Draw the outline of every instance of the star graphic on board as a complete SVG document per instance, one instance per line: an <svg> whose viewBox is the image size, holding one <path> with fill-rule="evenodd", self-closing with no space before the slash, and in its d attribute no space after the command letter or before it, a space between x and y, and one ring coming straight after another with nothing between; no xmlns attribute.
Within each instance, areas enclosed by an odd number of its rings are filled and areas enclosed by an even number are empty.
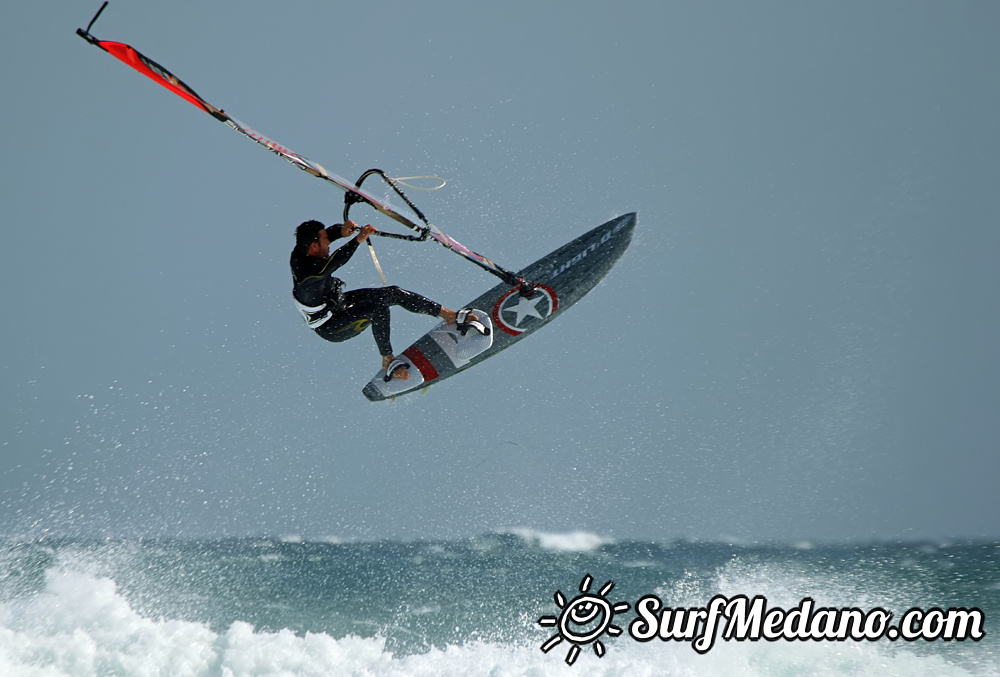
<svg viewBox="0 0 1000 677"><path fill-rule="evenodd" d="M528 292L522 286L514 287L499 297L493 308L492 317L498 329L512 336L518 336L527 331L533 331L549 319L558 310L559 300L555 290L545 284L537 284Z"/></svg>
<svg viewBox="0 0 1000 677"><path fill-rule="evenodd" d="M524 297L520 297L517 304L503 308L503 312L512 312L516 313L516 318L514 324L515 327L519 327L525 316L534 317L538 319L544 319L538 310L537 305L544 297L544 295L539 295L532 299Z"/></svg>

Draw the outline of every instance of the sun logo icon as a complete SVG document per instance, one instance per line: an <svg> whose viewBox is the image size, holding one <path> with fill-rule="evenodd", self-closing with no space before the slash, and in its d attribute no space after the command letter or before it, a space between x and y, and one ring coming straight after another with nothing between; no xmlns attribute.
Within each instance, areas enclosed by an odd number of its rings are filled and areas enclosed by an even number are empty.
<svg viewBox="0 0 1000 677"><path fill-rule="evenodd" d="M611 636L619 636L622 632L622 628L612 624L614 615L628 610L630 606L628 602L620 602L613 605L607 600L607 595L614 586L614 581L608 581L595 595L589 592L593 579L589 574L582 579L579 590L582 594L567 603L565 596L558 590L554 595L555 604L562 610L559 616L542 616L536 623L543 627L558 627L558 633L549 638L540 648L546 653L565 640L571 644L565 660L568 665L572 665L578 657L581 647L593 643L595 654L602 658L606 650L599 638L606 633Z"/></svg>

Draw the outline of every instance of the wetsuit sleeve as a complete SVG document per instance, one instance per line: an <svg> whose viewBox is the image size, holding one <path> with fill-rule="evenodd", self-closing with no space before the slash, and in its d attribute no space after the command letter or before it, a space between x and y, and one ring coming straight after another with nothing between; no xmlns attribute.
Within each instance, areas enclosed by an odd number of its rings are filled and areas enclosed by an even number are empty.
<svg viewBox="0 0 1000 677"><path fill-rule="evenodd" d="M324 265L315 267L309 266L308 272L302 274L295 270L295 266L293 264L293 275L298 283L312 278L328 276L348 262L356 250L359 244L356 239L352 238L351 240L340 247L329 257L325 261ZM313 261L319 262L322 259L313 259Z"/></svg>
<svg viewBox="0 0 1000 677"><path fill-rule="evenodd" d="M331 273L348 262L358 247L359 243L353 236L349 241L334 251L323 271L326 274Z"/></svg>

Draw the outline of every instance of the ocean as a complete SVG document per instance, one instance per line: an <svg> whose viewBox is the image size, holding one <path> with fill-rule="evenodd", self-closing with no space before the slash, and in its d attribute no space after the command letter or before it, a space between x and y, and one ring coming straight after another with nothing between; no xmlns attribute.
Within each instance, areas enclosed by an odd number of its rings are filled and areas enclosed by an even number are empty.
<svg viewBox="0 0 1000 677"><path fill-rule="evenodd" d="M308 542L296 537L196 540L5 538L0 547L0 674L4 677L109 676L184 676L225 677L379 675L528 675L700 675L1000 675L1000 542L741 545L728 543L612 541L589 533L549 534L517 529L470 538L440 541ZM795 636L753 640L724 635L719 625L712 646L699 652L692 638L670 633L636 611L641 599L647 609L704 609L717 595L727 600L765 598L767 610L782 609L786 619L808 599L815 609L885 610L896 624L907 609L920 608L925 623L911 628L939 635L948 609L976 610L982 619L980 639L802 639Z"/></svg>

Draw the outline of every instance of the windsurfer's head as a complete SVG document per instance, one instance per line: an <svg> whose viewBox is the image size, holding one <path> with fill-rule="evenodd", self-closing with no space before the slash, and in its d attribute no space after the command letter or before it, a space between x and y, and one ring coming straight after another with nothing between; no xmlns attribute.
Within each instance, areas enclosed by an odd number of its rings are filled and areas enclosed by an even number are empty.
<svg viewBox="0 0 1000 677"><path fill-rule="evenodd" d="M329 256L329 249L331 240L341 236L341 225L337 224L326 229L321 222L313 220L301 223L296 230L296 250L302 251L311 256L325 258Z"/></svg>
<svg viewBox="0 0 1000 677"><path fill-rule="evenodd" d="M302 223L298 226L295 232L296 240L296 247L307 248L314 242L318 242L320 238L320 231L326 227L319 221L314 220L310 220Z"/></svg>
<svg viewBox="0 0 1000 677"><path fill-rule="evenodd" d="M297 247L308 248L311 243L320 241L320 230L326 230L327 238L331 241L345 236L343 232L343 224L338 223L326 228L322 222L315 220L311 220L301 223L297 228L295 234Z"/></svg>

